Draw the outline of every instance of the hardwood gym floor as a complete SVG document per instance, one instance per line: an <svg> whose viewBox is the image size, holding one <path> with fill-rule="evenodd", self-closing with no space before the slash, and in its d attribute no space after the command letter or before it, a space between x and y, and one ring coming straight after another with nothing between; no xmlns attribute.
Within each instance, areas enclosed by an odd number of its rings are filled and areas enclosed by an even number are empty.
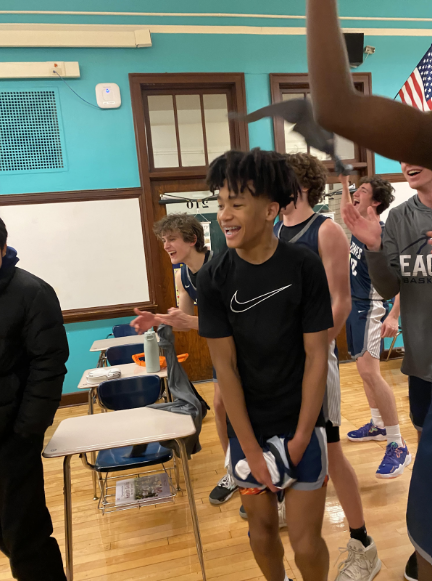
<svg viewBox="0 0 432 581"><path fill-rule="evenodd" d="M172 504L101 515L92 499L91 475L83 467L77 456L72 461L72 482L75 580L114 581L163 581L201 581L200 569L195 549L191 520L186 497L180 494ZM375 479L375 472L384 452L385 442L350 443L344 437L347 431L360 426L369 420L369 409L354 362L341 365L343 425L341 431L345 453L356 470L360 483L368 530L375 539L383 565L378 581L402 580L405 562L413 550L406 533L405 514L412 464L397 480L385 481ZM209 504L208 494L224 472L222 452L217 437L213 415L210 411L204 422L201 437L202 450L190 463L203 543L207 578L223 581L264 580L255 562L248 543L247 524L238 515L240 501L238 493L225 505L215 507ZM324 535L330 550L330 581L336 578L339 547L345 548L349 536L343 513L330 482L328 492L324 528ZM409 419L407 378L399 372L401 359L381 364L384 377L394 389L402 432L414 456L417 445L417 437ZM63 521L62 459L44 460L47 501L54 523L55 535L63 551L64 538ZM57 413L54 425L47 433L47 440L61 420L88 413L85 406L62 409ZM295 566L286 531L282 531L288 575L300 581L300 575ZM0 581L12 580L7 559L0 552ZM211 404L213 393L213 383L198 384L199 391Z"/></svg>

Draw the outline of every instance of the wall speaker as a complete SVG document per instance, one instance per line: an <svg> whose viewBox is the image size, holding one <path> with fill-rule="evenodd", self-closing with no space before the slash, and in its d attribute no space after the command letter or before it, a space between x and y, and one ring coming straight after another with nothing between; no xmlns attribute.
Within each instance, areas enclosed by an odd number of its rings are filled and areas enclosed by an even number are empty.
<svg viewBox="0 0 432 581"><path fill-rule="evenodd" d="M350 66L356 67L360 66L363 62L364 54L364 33L344 33L344 36L347 48L349 58Z"/></svg>

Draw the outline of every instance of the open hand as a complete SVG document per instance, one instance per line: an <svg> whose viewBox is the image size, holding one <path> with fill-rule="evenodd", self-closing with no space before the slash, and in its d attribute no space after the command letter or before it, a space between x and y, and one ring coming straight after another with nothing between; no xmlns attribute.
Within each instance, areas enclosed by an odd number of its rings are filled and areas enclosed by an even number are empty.
<svg viewBox="0 0 432 581"><path fill-rule="evenodd" d="M392 338L396 337L396 336L399 331L399 325L397 320L396 320L392 317L388 316L383 323L381 330L381 338Z"/></svg>
<svg viewBox="0 0 432 581"><path fill-rule="evenodd" d="M131 321L130 326L134 328L137 334L142 334L152 327L158 324L156 317L153 313L146 311L141 311L137 308L135 308L134 311L138 316L133 320Z"/></svg>
<svg viewBox="0 0 432 581"><path fill-rule="evenodd" d="M261 448L257 448L257 452L252 453L247 455L247 460L252 474L256 481L265 486L272 492L278 492L279 489L273 484L267 465L262 452Z"/></svg>
<svg viewBox="0 0 432 581"><path fill-rule="evenodd" d="M374 210L370 206L368 209L368 218L363 218L358 211L353 205L349 204L342 211L344 221L346 225L355 237L367 246L370 251L378 251L381 246L381 226L379 222L379 216L375 214Z"/></svg>
<svg viewBox="0 0 432 581"><path fill-rule="evenodd" d="M170 308L167 314L160 314L156 315L157 324L165 324L170 326L180 331L186 331L191 329L191 317L179 309L177 308Z"/></svg>

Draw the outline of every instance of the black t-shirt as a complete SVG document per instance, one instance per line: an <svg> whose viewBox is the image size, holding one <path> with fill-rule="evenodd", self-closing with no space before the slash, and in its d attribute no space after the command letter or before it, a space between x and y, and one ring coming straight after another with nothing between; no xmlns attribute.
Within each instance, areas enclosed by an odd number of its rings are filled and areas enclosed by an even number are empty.
<svg viewBox="0 0 432 581"><path fill-rule="evenodd" d="M220 338L232 336L236 346L238 368L245 396L247 411L257 438L292 432L296 428L300 411L305 357L303 333L314 333L331 328L333 324L330 296L325 271L320 258L308 249L295 245L279 244L273 256L263 264L255 265L242 260L234 250L230 249L219 255L201 269L197 278L200 310L199 323L199 335L208 338ZM229 429L230 438L235 434Z"/></svg>

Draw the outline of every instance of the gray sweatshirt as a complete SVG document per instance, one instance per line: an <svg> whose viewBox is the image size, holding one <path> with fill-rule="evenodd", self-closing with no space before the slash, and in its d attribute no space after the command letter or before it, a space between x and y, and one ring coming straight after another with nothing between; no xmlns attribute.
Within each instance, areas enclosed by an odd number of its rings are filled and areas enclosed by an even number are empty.
<svg viewBox="0 0 432 581"><path fill-rule="evenodd" d="M432 382L432 261L431 246L427 244L426 232L432 230L432 209L421 203L416 194L406 202L390 211L385 227L382 250L378 252L366 251L369 272L373 285L384 299L390 299L400 292L401 310L401 319L405 350L405 355L401 370L404 374Z"/></svg>

